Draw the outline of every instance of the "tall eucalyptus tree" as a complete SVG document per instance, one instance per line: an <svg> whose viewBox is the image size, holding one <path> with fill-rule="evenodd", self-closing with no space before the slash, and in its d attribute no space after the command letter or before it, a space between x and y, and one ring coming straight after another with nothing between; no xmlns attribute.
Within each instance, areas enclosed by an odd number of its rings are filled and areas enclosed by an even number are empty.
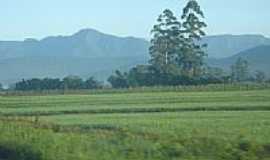
<svg viewBox="0 0 270 160"><path fill-rule="evenodd" d="M174 15L172 11L168 9L165 9L162 14L158 17L156 26L155 24L151 33L153 37L151 40L151 45L149 50L151 58L150 63L151 64L161 73L169 73L173 72L173 68L175 68L175 61L178 50L179 42L179 37L181 24Z"/></svg>
<svg viewBox="0 0 270 160"><path fill-rule="evenodd" d="M204 18L204 14L200 6L196 0L189 0L185 7L184 7L181 19L183 22L182 36L184 36L185 41L184 39L182 46L182 50L180 54L182 54L182 55L178 62L180 65L184 74L190 77L196 77L201 75L203 71L204 59L206 55L204 48L208 46L206 44L202 44L201 46L200 42L201 38L206 35L206 34L203 29L207 27L207 24L201 20Z"/></svg>

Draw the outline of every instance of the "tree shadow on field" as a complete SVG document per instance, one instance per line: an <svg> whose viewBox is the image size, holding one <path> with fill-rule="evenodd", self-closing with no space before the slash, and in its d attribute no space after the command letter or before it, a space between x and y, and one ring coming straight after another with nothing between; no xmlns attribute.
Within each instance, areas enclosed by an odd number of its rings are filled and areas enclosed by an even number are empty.
<svg viewBox="0 0 270 160"><path fill-rule="evenodd" d="M41 154L37 152L35 152L28 147L26 146L13 146L11 147L3 145L0 145L0 160L41 160Z"/></svg>

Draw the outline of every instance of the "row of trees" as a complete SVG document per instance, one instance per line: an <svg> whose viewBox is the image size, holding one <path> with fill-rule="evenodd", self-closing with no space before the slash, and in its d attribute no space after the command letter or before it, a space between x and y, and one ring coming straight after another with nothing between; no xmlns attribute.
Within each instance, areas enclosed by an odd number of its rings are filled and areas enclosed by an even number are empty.
<svg viewBox="0 0 270 160"><path fill-rule="evenodd" d="M36 78L28 80L24 80L24 79L21 81L16 83L14 87L15 90L27 91L32 90L65 90L90 89L97 89L102 88L102 84L96 80L92 77L91 77L84 81L83 79L77 76L69 76L62 79L62 80L57 78L55 79L50 78L40 79Z"/></svg>
<svg viewBox="0 0 270 160"><path fill-rule="evenodd" d="M267 80L265 73L260 71L256 71L253 75L250 75L246 67L242 63L247 63L243 60L238 60L232 67L232 71L230 75L227 74L222 70L218 68L209 68L208 73L201 77L197 79L192 79L187 77L183 77L168 75L164 74L158 78L152 74L148 72L142 72L142 70L145 70L144 66L138 66L134 68L127 73L123 73L116 71L114 75L110 76L108 80L113 88L123 88L136 87L147 86L166 85L170 86L185 85L193 85L216 84L249 82L264 83L270 83L270 80ZM62 79L55 78L57 79L49 78L41 79L35 78L27 80L23 80L16 83L12 89L22 91L30 91L39 90L37 91L46 90L70 90L93 89L99 89L108 87L99 82L92 77L84 81L83 79L77 76L69 76ZM1 83L0 84L0 91L3 90Z"/></svg>
<svg viewBox="0 0 270 160"><path fill-rule="evenodd" d="M187 76L181 76L168 73L156 75L159 72L153 66L149 65L140 65L132 69L128 72L121 73L120 71L116 71L114 75L110 76L108 80L113 88L125 88L132 87L166 85L166 86L183 85L200 85L207 84L230 83L253 82L259 83L270 82L264 72L258 71L251 73L249 69L249 65L247 61L241 58L239 58L231 67L231 72L227 73L220 68L216 68L208 67L204 72L203 76L196 78L191 78ZM40 79L36 78L27 80L23 80L15 84L13 88L9 88L11 89L24 91L35 90L66 90L89 89L93 89L108 88L96 80L92 77L85 80L77 76L68 76L62 79L54 78L48 78ZM1 84L0 85L0 90L4 90Z"/></svg>
<svg viewBox="0 0 270 160"><path fill-rule="evenodd" d="M201 85L206 84L223 83L223 81L211 75L206 75L194 78L191 78L187 76L181 76L173 74L168 73L158 74L158 72L151 66L146 66L143 65L135 67L128 72L122 73L120 71L116 71L114 75L110 76L108 80L114 89L115 88L125 88L129 87L150 86L168 86L187 85Z"/></svg>
<svg viewBox="0 0 270 160"><path fill-rule="evenodd" d="M168 86L187 85L193 85L216 84L235 83L252 82L259 83L270 82L267 78L266 74L264 72L260 71L251 72L249 68L249 63L245 60L239 57L231 67L231 72L225 72L222 68L209 67L205 67L202 76L196 77L180 76L176 74L156 74L158 73L155 68L150 65L146 66L147 65L141 65L133 68L128 72L121 73L120 71L116 71L114 75L110 76L108 80L114 88L122 88L144 86L155 86L160 85L158 86L164 85Z"/></svg>

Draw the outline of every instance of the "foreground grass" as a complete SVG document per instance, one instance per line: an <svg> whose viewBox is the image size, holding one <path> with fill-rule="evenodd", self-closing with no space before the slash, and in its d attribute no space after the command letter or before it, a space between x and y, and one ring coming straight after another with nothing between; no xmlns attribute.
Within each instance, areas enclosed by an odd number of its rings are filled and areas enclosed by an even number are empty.
<svg viewBox="0 0 270 160"><path fill-rule="evenodd" d="M230 111L222 112L218 111L210 112L191 112L169 113L162 113L116 114L105 114L87 115L89 114L77 115L47 116L41 117L42 121L51 122L61 125L68 126L79 126L83 128L88 128L115 129L125 128L131 131L146 133L152 133L169 136L179 135L188 137L196 134L210 137L236 138L242 135L250 139L257 140L255 141L270 143L270 112L266 111L258 111L254 112L244 111Z"/></svg>
<svg viewBox="0 0 270 160"><path fill-rule="evenodd" d="M0 97L0 160L115 160L176 160L180 159L189 160L270 160L270 90L254 90L248 91L178 92L168 91L164 92L120 93L111 93L84 95L25 96L9 96Z"/></svg>
<svg viewBox="0 0 270 160"><path fill-rule="evenodd" d="M253 121L246 121L248 117L243 116L229 120L230 116L226 119L230 121L226 124L223 118L216 118L216 116L225 116L218 114L212 117L208 115L201 116L202 121L197 120L190 114L191 118L184 116L179 119L179 115L153 115L155 117L138 120L142 115L132 115L131 119L125 115L105 118L111 118L112 122L107 121L100 117L93 117L94 121L86 124L83 120L85 118L89 120L89 117L83 117L78 120L76 117L60 117L63 119L58 123L65 123L65 126L59 126L46 124L6 121L0 124L1 133L0 134L0 159L25 160L57 160L61 159L66 160L72 160L76 159L83 160L91 160L102 159L109 160L113 159L124 160L128 159L137 160L145 159L154 160L180 159L193 160L198 159L233 160L266 160L270 158L269 127L269 120L266 118L270 113L256 113L257 120ZM236 120L244 118L245 122L237 124ZM60 120L56 117L46 117L52 120ZM162 119L158 122L154 121L159 117ZM70 122L72 118L76 118L74 122ZM214 123L215 119L219 123ZM238 113L230 113L234 115ZM260 116L264 117L260 119Z"/></svg>

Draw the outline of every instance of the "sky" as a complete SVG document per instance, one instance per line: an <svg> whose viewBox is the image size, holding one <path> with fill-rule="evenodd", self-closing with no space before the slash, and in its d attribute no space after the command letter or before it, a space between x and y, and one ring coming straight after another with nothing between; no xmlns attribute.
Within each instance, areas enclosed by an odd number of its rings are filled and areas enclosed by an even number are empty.
<svg viewBox="0 0 270 160"><path fill-rule="evenodd" d="M102 32L124 37L129 36L139 37L149 39L150 37L150 31L160 13L167 8L171 9L179 16L186 0L0 0L0 40L22 40L28 38L32 38L41 39L47 36L58 35L70 35L82 29L91 28L98 30ZM206 30L209 35L226 34L262 34L270 38L270 0L198 0L205 13L206 19L208 26Z"/></svg>

